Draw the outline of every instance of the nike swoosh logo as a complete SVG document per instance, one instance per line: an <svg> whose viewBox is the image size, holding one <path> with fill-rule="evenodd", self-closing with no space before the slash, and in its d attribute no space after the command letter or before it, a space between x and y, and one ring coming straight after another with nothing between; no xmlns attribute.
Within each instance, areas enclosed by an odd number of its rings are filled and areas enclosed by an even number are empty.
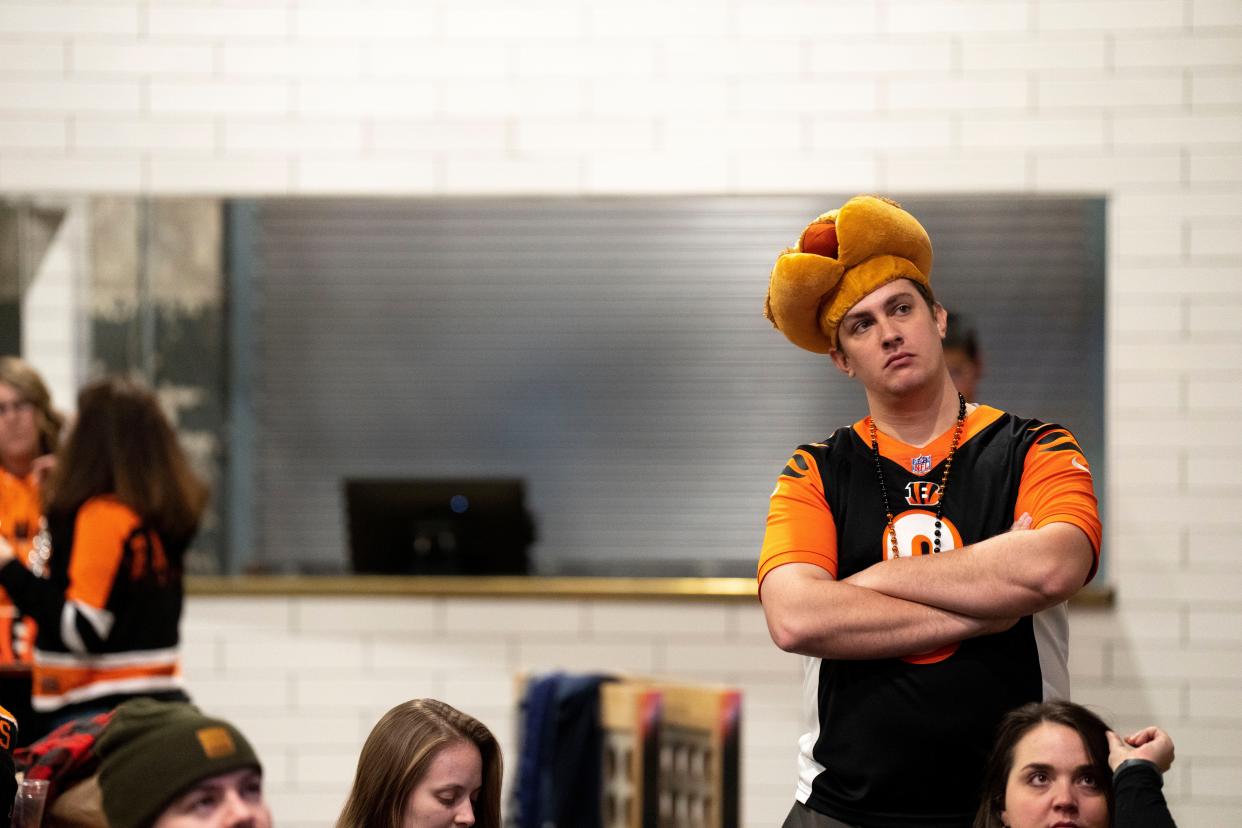
<svg viewBox="0 0 1242 828"><path fill-rule="evenodd" d="M1071 461L1073 466L1089 474L1090 474L1090 470L1085 466L1078 462L1076 458L1072 458Z"/></svg>

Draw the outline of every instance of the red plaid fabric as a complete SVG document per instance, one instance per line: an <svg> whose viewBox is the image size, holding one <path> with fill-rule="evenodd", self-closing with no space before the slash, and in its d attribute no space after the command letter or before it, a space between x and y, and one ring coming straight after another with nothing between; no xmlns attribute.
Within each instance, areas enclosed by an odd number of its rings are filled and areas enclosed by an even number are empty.
<svg viewBox="0 0 1242 828"><path fill-rule="evenodd" d="M93 749L97 739L113 715L112 710L89 717L69 721L53 730L46 736L27 747L18 749L14 755L16 770L25 772L25 778L49 780L48 801L52 800L62 791L93 774L97 769L99 761Z"/></svg>

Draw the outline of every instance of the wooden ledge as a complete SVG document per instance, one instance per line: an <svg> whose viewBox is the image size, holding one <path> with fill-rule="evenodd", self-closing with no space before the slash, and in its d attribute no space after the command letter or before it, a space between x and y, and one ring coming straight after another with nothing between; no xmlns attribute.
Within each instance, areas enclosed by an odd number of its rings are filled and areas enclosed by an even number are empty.
<svg viewBox="0 0 1242 828"><path fill-rule="evenodd" d="M753 578L700 578L549 577L533 576L187 576L186 591L189 595L321 596L408 595L414 596L633 599L661 599L756 600L757 591Z"/></svg>
<svg viewBox="0 0 1242 828"><path fill-rule="evenodd" d="M185 580L188 595L231 596L386 596L505 597L587 599L664 599L754 601L757 596L756 584L753 578L703 577L656 578L503 576L299 576L258 575L254 576L190 576ZM1111 586L1085 588L1071 600L1071 606L1086 608L1111 607L1115 600Z"/></svg>

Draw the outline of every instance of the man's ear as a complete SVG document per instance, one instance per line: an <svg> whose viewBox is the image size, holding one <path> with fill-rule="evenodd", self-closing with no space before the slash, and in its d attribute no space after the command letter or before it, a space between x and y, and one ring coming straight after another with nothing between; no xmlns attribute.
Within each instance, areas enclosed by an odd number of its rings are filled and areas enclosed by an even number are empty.
<svg viewBox="0 0 1242 828"><path fill-rule="evenodd" d="M854 375L853 369L849 367L849 361L847 355L839 349L834 348L829 351L829 355L833 362L839 370L847 376L852 378Z"/></svg>
<svg viewBox="0 0 1242 828"><path fill-rule="evenodd" d="M933 307L933 314L939 334L940 339L944 340L947 335L947 323L948 311L937 301Z"/></svg>

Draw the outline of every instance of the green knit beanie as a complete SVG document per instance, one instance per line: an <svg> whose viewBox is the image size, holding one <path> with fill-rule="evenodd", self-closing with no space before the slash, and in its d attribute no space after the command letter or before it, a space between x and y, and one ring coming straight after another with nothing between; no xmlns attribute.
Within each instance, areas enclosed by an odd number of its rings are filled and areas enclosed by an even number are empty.
<svg viewBox="0 0 1242 828"><path fill-rule="evenodd" d="M100 759L99 778L104 812L112 828L141 828L152 823L176 797L205 779L246 768L262 768L254 750L241 733L228 722L206 716L189 703L136 699L120 704L98 739L95 749Z"/></svg>

